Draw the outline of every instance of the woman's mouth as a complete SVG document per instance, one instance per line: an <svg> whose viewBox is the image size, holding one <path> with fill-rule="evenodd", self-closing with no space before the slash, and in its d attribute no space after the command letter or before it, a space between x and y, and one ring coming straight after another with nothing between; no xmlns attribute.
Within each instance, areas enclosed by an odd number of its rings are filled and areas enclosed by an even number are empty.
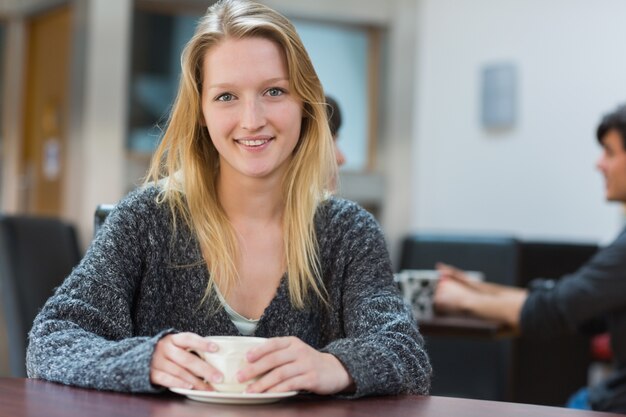
<svg viewBox="0 0 626 417"><path fill-rule="evenodd" d="M242 138L234 140L239 144L248 147L252 148L256 148L261 147L269 142L274 139L273 137L269 136L265 136L261 137Z"/></svg>
<svg viewBox="0 0 626 417"><path fill-rule="evenodd" d="M256 146L260 146L268 142L270 140L262 140L259 139L255 140L238 140L239 143L244 145L247 146L251 146L255 147Z"/></svg>

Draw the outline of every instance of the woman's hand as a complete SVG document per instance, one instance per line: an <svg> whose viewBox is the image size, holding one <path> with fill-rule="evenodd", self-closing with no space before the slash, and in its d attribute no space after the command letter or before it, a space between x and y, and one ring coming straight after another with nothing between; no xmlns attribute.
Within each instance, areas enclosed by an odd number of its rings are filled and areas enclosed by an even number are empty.
<svg viewBox="0 0 626 417"><path fill-rule="evenodd" d="M238 372L238 378L240 382L244 382L252 378L260 376L259 380L249 385L247 392L255 393L268 392L279 392L305 390L318 394L331 394L348 390L353 387L353 381L345 368L337 358L331 354L319 352L296 337L278 337L269 339L266 343L249 351L247 355L247 359L250 365Z"/></svg>
<svg viewBox="0 0 626 417"><path fill-rule="evenodd" d="M212 389L211 385L205 381L221 382L222 374L189 350L213 352L217 351L217 346L196 333L184 333L170 334L160 339L155 348L150 365L150 383L169 388L182 388L208 391Z"/></svg>

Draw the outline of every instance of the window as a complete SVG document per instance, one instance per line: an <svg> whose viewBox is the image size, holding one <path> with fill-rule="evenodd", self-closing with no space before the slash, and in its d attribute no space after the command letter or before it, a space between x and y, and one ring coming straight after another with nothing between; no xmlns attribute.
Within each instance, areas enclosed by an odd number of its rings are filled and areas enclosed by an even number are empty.
<svg viewBox="0 0 626 417"><path fill-rule="evenodd" d="M197 16L177 15L168 15L138 10L134 15L133 30L133 52L130 91L130 126L127 146L130 151L139 154L151 154L155 149L162 134L158 127L163 127L176 94L180 73L180 57L184 46L194 33Z"/></svg>
<svg viewBox="0 0 626 417"><path fill-rule="evenodd" d="M371 165L370 144L376 133L371 131L377 125L370 114L371 107L370 103L375 102L374 92L370 85L372 71L370 64L371 45L373 41L367 28L346 25L321 23L292 19L315 67L327 95L331 95L338 101L342 114L342 125L339 135L339 146L346 156L346 163L343 168L350 171L364 171Z"/></svg>

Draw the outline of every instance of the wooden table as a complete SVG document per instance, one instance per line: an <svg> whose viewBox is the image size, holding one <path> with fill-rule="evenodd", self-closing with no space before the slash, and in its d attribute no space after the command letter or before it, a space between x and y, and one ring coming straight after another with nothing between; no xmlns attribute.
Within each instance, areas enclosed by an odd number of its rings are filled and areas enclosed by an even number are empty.
<svg viewBox="0 0 626 417"><path fill-rule="evenodd" d="M138 395L106 392L70 387L44 381L12 378L0 378L0 417L75 417L192 417L196 416L255 417L354 417L358 416L385 417L519 417L539 416L544 417L600 417L619 416L619 414L603 413L542 406L440 397L408 396L362 398L355 401L313 396L299 396L276 403L264 405L219 405L196 402L174 394Z"/></svg>
<svg viewBox="0 0 626 417"><path fill-rule="evenodd" d="M441 316L437 315L431 318L418 321L419 328L421 333L426 336L443 336L498 339L514 337L519 334L512 328L502 324L482 319L465 316Z"/></svg>

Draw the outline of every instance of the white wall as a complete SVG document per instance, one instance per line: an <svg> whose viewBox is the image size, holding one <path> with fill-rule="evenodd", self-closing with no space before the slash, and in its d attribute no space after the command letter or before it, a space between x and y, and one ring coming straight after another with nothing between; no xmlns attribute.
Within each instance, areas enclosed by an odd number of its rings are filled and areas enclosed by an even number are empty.
<svg viewBox="0 0 626 417"><path fill-rule="evenodd" d="M75 116L81 119L73 128L71 141L77 148L71 152L75 159L71 165L74 177L72 195L68 197L68 201L74 201L73 212L83 245L89 243L93 235L93 218L96 205L104 203L115 203L124 194L124 164L127 123L127 91L130 54L130 35L132 11L132 0L89 0L86 6L85 27L88 28L84 47L86 52L84 82L82 108L76 110Z"/></svg>
<svg viewBox="0 0 626 417"><path fill-rule="evenodd" d="M413 95L416 79L420 69L416 65L416 0L397 0L392 16L392 22L388 28L387 43L388 49L381 88L380 141L378 145L378 162L385 179L385 190L382 223L390 253L391 259L399 269L400 252L402 239L409 233L412 210L412 193L417 191L413 185L414 181L411 177L413 137L415 137L413 115L415 111L415 101Z"/></svg>
<svg viewBox="0 0 626 417"><path fill-rule="evenodd" d="M535 238L607 241L616 235L622 223L621 206L604 203L603 182L594 165L601 151L595 140L595 129L601 115L626 101L626 56L624 52L626 4L623 0L419 0L418 10L416 107L414 112L415 140L413 148L412 187L413 194L411 226L413 230L437 230L461 232L504 232L527 238ZM516 127L500 132L488 132L480 124L480 70L486 63L513 62L518 70L518 111Z"/></svg>

